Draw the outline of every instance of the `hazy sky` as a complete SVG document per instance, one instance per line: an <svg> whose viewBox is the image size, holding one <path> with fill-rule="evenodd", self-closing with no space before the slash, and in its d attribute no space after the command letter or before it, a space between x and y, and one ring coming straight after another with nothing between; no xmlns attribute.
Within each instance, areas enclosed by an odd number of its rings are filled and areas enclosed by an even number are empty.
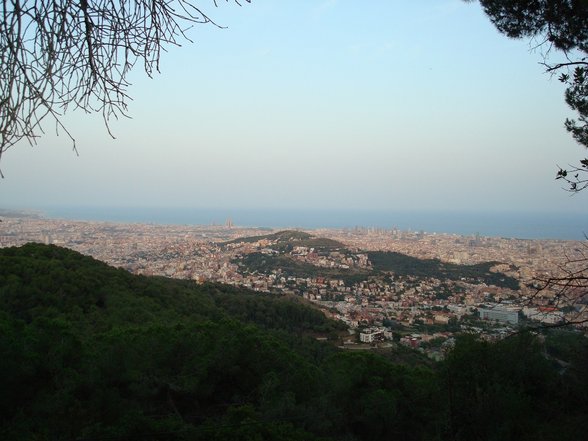
<svg viewBox="0 0 588 441"><path fill-rule="evenodd" d="M24 143L11 148L2 158L0 166L6 178L0 181L0 207L37 207L51 205L79 205L256 208L360 208L390 210L469 210L572 211L588 214L587 193L570 197L554 179L558 164L564 166L586 154L563 129L564 118L574 116L563 101L563 85L543 73L540 53L530 51L530 42L509 40L494 29L477 4L465 4L461 0L379 1L363 2L355 0L299 1L256 0L241 7L220 2L218 8L199 2L224 29L199 24L187 33L193 41L162 55L161 74L149 80L138 65L132 76L130 116L111 124L116 138L111 140L98 115L70 114L64 120L77 141L80 157L73 153L67 136L55 136L53 123L45 121L46 134L33 149Z"/></svg>

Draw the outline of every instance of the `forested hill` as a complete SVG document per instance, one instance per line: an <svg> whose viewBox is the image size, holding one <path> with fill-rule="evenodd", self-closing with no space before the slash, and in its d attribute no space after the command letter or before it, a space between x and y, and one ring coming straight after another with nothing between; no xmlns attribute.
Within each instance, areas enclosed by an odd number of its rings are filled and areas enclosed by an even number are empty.
<svg viewBox="0 0 588 441"><path fill-rule="evenodd" d="M185 281L135 276L66 249L29 243L21 248L0 249L0 440L24 440L400 440L581 439L585 432L588 389L581 359L569 357L566 372L543 356L532 337L524 335L494 346L466 338L437 370L396 366L388 360L373 354L341 351L309 336L331 335L341 331L338 324L326 319L321 313L292 298L263 295L220 285L198 285ZM585 347L574 343L572 352L585 356Z"/></svg>
<svg viewBox="0 0 588 441"><path fill-rule="evenodd" d="M352 250L342 243L332 239L313 236L305 232L286 230L271 234L239 238L221 244L222 247L230 247L234 249L244 244L256 244L257 248L254 253L249 249L234 258L233 262L238 264L243 274L280 274L297 278L313 278L319 276L342 281L350 285L391 274L401 277L409 276L420 279L433 278L442 280L461 281L473 284L486 284L516 290L520 289L519 280L492 269L501 262L494 261L475 264L459 264L444 262L438 259L423 259L391 251L368 251ZM318 265L313 261L304 258L306 254L295 251L299 247L309 248L313 255L332 258L327 264ZM368 258L368 264L361 266L349 264L349 260L358 262L357 254L365 254ZM340 260L342 255L349 258L343 267Z"/></svg>
<svg viewBox="0 0 588 441"><path fill-rule="evenodd" d="M274 295L264 295L226 285L210 284L200 286L190 281L133 275L121 269L116 269L94 259L65 248L35 244L29 244L19 248L0 249L0 307L13 317L29 322L47 316L64 318L81 330L95 331L109 330L118 326L142 326L151 322L164 324L186 319L192 322L236 318L268 328L284 329L295 332L328 334L342 328L340 324L328 319L319 311L302 304L298 299Z"/></svg>
<svg viewBox="0 0 588 441"><path fill-rule="evenodd" d="M320 248L324 250L346 249L346 246L342 243L332 239L317 237L304 232L293 230L286 230L266 235L245 237L235 239L221 244L223 246L232 244L253 243L265 241L272 244L276 249L290 249L295 246Z"/></svg>
<svg viewBox="0 0 588 441"><path fill-rule="evenodd" d="M520 289L519 281L514 278L499 272L492 271L492 267L500 263L496 261L467 265L444 262L438 259L421 259L395 252L372 251L367 253L375 271L390 271L397 275L413 276L418 277L432 277L444 280L463 280L472 283L484 283L516 290Z"/></svg>

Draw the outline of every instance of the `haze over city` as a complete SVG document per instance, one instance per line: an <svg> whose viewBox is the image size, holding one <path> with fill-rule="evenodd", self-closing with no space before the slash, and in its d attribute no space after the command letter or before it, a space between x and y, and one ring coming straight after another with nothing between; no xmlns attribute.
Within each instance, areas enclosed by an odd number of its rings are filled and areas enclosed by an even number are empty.
<svg viewBox="0 0 588 441"><path fill-rule="evenodd" d="M497 32L479 6L458 0L407 2L302 1L293 3L256 0L241 7L229 2L205 10L223 29L210 25L196 25L186 33L193 41L162 55L161 72L149 80L137 65L132 77L130 118L110 122L115 139L111 139L99 116L70 111L63 121L76 139L80 157L76 156L67 135L55 136L54 125L46 119L45 134L34 148L20 143L2 156L0 194L3 207L31 208L66 205L71 206L348 209L476 211L563 212L582 217L588 214L585 193L570 197L554 179L557 166L576 162L583 152L562 126L565 118L574 116L563 101L564 86L543 72L541 52L532 50L532 41L510 40Z"/></svg>

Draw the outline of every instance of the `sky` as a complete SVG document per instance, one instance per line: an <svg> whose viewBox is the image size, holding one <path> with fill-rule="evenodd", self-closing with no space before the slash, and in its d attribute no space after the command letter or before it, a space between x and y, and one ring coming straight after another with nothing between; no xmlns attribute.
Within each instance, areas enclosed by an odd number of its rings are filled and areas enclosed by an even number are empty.
<svg viewBox="0 0 588 441"><path fill-rule="evenodd" d="M588 216L587 193L570 196L554 178L558 167L577 162L585 153L563 128L565 118L574 116L563 100L564 85L544 73L540 54L529 41L508 39L497 32L477 4L454 0L389 1L325 0L272 1L254 0L249 4L198 2L221 27L196 25L186 33L193 42L170 48L161 57L161 72L148 79L138 63L131 76L129 116L110 124L116 139L111 139L99 115L71 112L62 120L76 139L79 156L74 153L69 138L55 135L54 123L46 119L45 134L33 148L24 141L4 153L0 166L5 177L0 182L0 208L40 208L50 206L75 206L399 210L565 212Z"/></svg>

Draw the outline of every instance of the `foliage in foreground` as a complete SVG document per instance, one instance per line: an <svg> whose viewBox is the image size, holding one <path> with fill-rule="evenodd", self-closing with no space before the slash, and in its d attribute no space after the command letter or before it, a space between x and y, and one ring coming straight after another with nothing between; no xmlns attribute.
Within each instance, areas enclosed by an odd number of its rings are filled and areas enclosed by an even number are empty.
<svg viewBox="0 0 588 441"><path fill-rule="evenodd" d="M0 438L10 440L206 440L390 440L511 440L552 440L579 439L586 431L588 385L583 371L588 353L584 340L567 341L545 356L537 338L524 334L493 345L470 338L461 339L447 361L434 370L419 366L399 366L374 353L346 352L304 336L336 331L339 326L298 301L281 297L271 297L220 285L195 286L191 282L134 276L68 250L56 247L30 244L23 247L0 250Z"/></svg>

